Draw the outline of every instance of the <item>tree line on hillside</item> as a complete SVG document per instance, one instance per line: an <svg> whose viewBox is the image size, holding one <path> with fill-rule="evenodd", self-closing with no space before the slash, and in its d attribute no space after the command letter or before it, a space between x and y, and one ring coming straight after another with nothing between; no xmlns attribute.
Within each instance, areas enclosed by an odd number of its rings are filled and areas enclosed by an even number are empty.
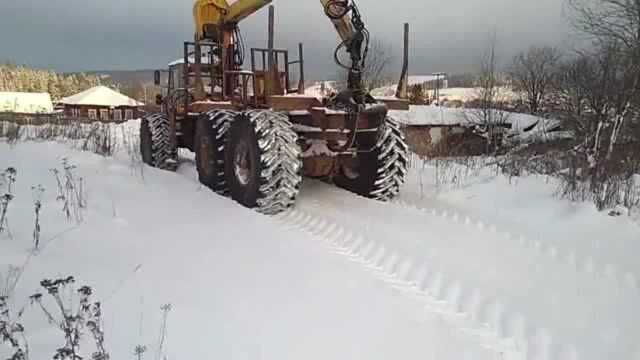
<svg viewBox="0 0 640 360"><path fill-rule="evenodd" d="M64 75L50 70L42 70L29 68L21 65L5 64L0 64L0 91L19 92L45 92L49 93L54 101L72 95L101 84L101 79L97 76L80 73Z"/></svg>

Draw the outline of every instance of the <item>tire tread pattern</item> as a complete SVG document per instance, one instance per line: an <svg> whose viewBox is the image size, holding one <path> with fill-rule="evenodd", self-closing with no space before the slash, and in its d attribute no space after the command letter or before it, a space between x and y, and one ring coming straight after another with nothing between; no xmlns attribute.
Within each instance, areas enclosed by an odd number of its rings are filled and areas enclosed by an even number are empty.
<svg viewBox="0 0 640 360"><path fill-rule="evenodd" d="M396 197L405 181L408 170L409 158L409 148L405 140L405 137L399 125L394 119L387 117L380 129L376 146L378 150L378 166L377 173L372 191L370 193L371 198L382 201L389 201Z"/></svg>
<svg viewBox="0 0 640 360"><path fill-rule="evenodd" d="M302 165L301 150L297 143L298 137L287 115L269 110L253 110L245 113L254 128L258 139L258 146L260 153L261 164L260 185L259 189L260 195L257 201L257 212L272 215L286 210L294 205L302 182Z"/></svg>
<svg viewBox="0 0 640 360"><path fill-rule="evenodd" d="M225 175L224 154L228 135L228 131L232 122L240 114L236 111L228 110L212 110L206 113L206 115L209 121L209 125L213 128L215 136L216 137L214 142L218 147L217 152L219 155L216 160L218 172L216 176L218 180L213 190L220 195L227 196L229 193L228 185L226 184Z"/></svg>
<svg viewBox="0 0 640 360"><path fill-rule="evenodd" d="M152 166L162 170L175 171L177 168L178 162L177 149L175 149L172 143L170 134L171 128L169 119L165 114L159 113L155 113L145 117L143 120L147 122L151 137L152 159Z"/></svg>

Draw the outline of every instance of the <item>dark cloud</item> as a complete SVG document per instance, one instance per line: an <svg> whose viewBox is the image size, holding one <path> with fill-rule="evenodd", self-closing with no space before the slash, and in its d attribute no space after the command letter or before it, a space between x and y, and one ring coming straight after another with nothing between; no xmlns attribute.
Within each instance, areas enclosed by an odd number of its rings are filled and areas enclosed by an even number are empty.
<svg viewBox="0 0 640 360"><path fill-rule="evenodd" d="M19 0L0 0L0 61L5 60L64 71L107 69L139 69L163 67L169 61L179 56L181 42L192 38L191 0ZM450 72L465 71L471 69L486 42L488 32L496 29L500 54L506 59L516 51L533 44L561 45L569 38L567 20L563 14L562 0L425 0L359 0L358 4L373 35L390 46L393 52L399 54L403 22L411 22L412 72L446 71ZM294 50L298 41L304 41L309 72L315 77L332 77L336 72L332 59L332 51L338 39L328 20L323 16L319 0L275 0L277 23L277 45ZM264 9L241 25L249 46L265 46L267 13Z"/></svg>

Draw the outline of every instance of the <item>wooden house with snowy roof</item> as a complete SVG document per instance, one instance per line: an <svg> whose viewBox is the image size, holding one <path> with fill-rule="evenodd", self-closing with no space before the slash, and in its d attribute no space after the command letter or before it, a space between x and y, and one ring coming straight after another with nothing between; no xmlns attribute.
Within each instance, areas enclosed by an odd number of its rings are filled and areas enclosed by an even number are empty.
<svg viewBox="0 0 640 360"><path fill-rule="evenodd" d="M119 122L128 120L138 118L142 115L142 108L144 104L126 96L106 86L97 86L77 94L61 99L58 103L62 108L66 118L78 118L87 119L91 121L114 122Z"/></svg>

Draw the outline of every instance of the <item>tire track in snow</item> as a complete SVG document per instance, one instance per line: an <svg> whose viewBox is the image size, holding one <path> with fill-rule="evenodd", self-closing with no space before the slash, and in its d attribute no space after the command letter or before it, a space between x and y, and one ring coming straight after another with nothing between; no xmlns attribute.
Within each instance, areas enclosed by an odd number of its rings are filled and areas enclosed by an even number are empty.
<svg viewBox="0 0 640 360"><path fill-rule="evenodd" d="M465 284L455 279L446 266L434 264L432 260L438 258L438 254L426 252L423 260L416 260L389 245L386 241L372 239L367 228L339 225L344 220L323 216L333 210L341 216L347 214L344 218L354 217L361 222L368 217L363 213L363 207L384 208L386 212L397 212L439 220L454 227L464 227L484 234L490 233L494 239L500 238L503 242L535 257L553 262L557 265L580 272L583 277L590 277L599 281L623 284L624 291L638 293L638 283L631 273L623 275L614 267L598 267L591 258L580 261L574 253L561 253L555 246L547 246L539 241L529 241L524 236L515 237L511 234L457 213L416 207L402 202L380 204L319 182L307 181L295 209L276 218L294 228L302 230L325 242L331 251L361 265L392 288L403 293L409 298L424 301L426 311L444 314L453 327L472 335L487 346L503 354L504 359L550 359L571 360L579 358L577 348L566 341L561 341L534 315L510 305L518 305L518 301L505 301L499 296L488 296L480 290L483 286ZM370 224L380 220L373 217ZM589 351L581 348L581 352Z"/></svg>
<svg viewBox="0 0 640 360"><path fill-rule="evenodd" d="M277 216L278 220L291 228L306 232L315 239L323 242L328 250L362 267L391 288L398 291L408 298L420 302L425 311L441 315L450 326L470 336L473 340L478 342L500 354L502 359L525 359L523 344L510 337L501 337L496 329L489 324L479 324L474 321L477 316L466 311L459 301L462 288L457 283L444 290L443 277L441 271L429 276L430 269L425 265L417 267L409 260L401 258L398 254L390 251L380 244L337 224L305 211L295 209Z"/></svg>
<svg viewBox="0 0 640 360"><path fill-rule="evenodd" d="M583 339L596 339L597 332L616 334L629 327L628 323L616 327L616 323L606 322L603 330L590 329L587 337L572 326L558 326L554 317L558 315L556 309L541 317L537 316L542 311L551 310L557 300L570 314L561 318L569 323L574 319L591 318L591 310L580 306L581 296L589 299L590 294L607 293L622 293L626 298L622 303L627 310L632 310L627 300L637 298L638 292L634 282L619 280L611 270L602 276L594 277L592 261L586 261L583 267L579 267L576 258L562 259L556 247L545 247L541 242L530 242L523 237L515 238L510 234L454 213L429 211L400 203L383 204L371 201L322 184L316 184L315 189L304 189L302 198L297 207L300 219L294 217L297 226L317 236L334 238L343 247L336 250L365 265L393 286L398 286L406 293L419 298L431 297L431 309L448 309L451 318L464 317L467 321L462 328L492 333L495 340L492 346L511 342L512 346L523 359L578 359L577 343L583 344ZM454 229L459 233L470 233L467 244L493 247L498 251L504 249L516 256L516 263L522 259L530 262L535 272L544 270L559 271L559 279L551 278L550 294L543 284L534 282L534 289L543 290L545 294L525 293L525 298L536 297L535 303L526 298L522 303L522 290L528 288L520 286L514 292L491 289L487 292L482 283L456 273L455 267L436 261L444 255L440 250L410 245L404 249L396 244L413 237L414 244L433 241L428 236L444 236L436 231L434 235L420 223L421 219L428 220L430 226L434 221L442 234L443 227ZM411 218L402 224L415 229L405 229L406 234L392 234L399 229L390 213ZM521 275L528 275L526 265L517 264ZM510 271L508 265L499 264L494 268L502 271ZM497 274L497 284L510 284L499 278L504 274ZM586 355L590 352L589 347L581 345L581 351ZM414 249L423 260L416 260ZM449 240L446 235L440 242ZM322 226L329 228L321 232ZM597 306L603 305L595 300Z"/></svg>
<svg viewBox="0 0 640 360"><path fill-rule="evenodd" d="M566 265L583 272L592 275L595 280L615 281L640 294L640 284L636 276L630 271L618 268L612 264L597 263L593 256L589 255L582 258L578 257L576 249L572 250L562 249L560 245L546 243L539 240L530 240L524 235L499 230L495 225L487 226L483 221L474 219L465 215L463 222L466 226L475 224L478 229L488 229L497 235L512 240L517 244L524 248L530 248L541 255L546 256L560 264ZM462 219L461 215L455 211L449 212L446 210L438 211L438 209L418 206L404 201L395 201L392 203L404 208L419 211L436 216L449 217L456 222Z"/></svg>
<svg viewBox="0 0 640 360"><path fill-rule="evenodd" d="M640 282L631 270L621 268L609 263L597 262L594 255L591 254L580 257L575 249L568 249L563 245L557 243L557 240L549 241L531 240L527 236L506 231L499 231L494 224L488 227L493 232L499 235L512 240L516 243L525 248L530 248L542 255L547 256L551 259L559 263L569 266L592 276L594 280L611 281L618 283L639 294L640 294ZM436 216L451 217L455 220L463 218L458 212L443 210L439 212L436 208L423 207L403 201L394 201L393 204L409 209L419 211ZM487 227L483 221L464 216L464 221L465 225L474 224L481 230Z"/></svg>

